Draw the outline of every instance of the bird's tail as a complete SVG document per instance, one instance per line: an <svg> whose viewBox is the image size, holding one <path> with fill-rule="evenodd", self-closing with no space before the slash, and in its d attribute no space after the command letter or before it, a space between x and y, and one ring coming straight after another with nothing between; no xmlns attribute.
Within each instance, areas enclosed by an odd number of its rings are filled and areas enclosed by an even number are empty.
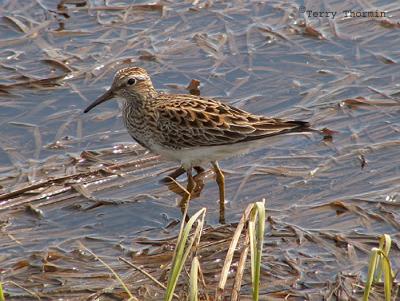
<svg viewBox="0 0 400 301"><path fill-rule="evenodd" d="M332 140L334 134L337 134L337 132L329 129L328 128L324 128L320 130L318 129L312 128L309 122L302 121L298 121L294 120L295 121L287 121L288 124L293 125L293 128L289 131L292 132L315 132L321 135L322 135L324 140Z"/></svg>

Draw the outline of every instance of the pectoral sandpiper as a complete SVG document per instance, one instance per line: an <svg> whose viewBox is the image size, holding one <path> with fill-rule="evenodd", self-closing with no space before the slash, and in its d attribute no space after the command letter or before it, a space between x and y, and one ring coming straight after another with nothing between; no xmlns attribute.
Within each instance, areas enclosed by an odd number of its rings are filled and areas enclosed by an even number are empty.
<svg viewBox="0 0 400 301"><path fill-rule="evenodd" d="M195 185L192 174L192 169L201 170L199 167L207 163L211 163L216 175L216 181L219 187L220 211L220 222L224 223L225 189L224 176L216 161L244 153L268 142L269 137L288 133L313 131L307 122L286 120L255 115L216 100L187 94L167 94L156 91L148 74L144 69L137 67L128 67L117 71L110 89L91 104L83 111L86 113L99 104L116 97L123 99L122 117L125 125L131 137L144 147L166 159L180 162L181 166L171 175L174 179L186 171L188 179L187 192L191 192Z"/></svg>

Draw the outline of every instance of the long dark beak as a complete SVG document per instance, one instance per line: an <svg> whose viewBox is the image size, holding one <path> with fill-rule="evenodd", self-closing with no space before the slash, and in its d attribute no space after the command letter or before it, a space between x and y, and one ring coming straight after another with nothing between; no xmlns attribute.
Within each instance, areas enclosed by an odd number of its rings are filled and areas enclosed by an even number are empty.
<svg viewBox="0 0 400 301"><path fill-rule="evenodd" d="M104 102L113 98L114 97L114 93L111 89L107 91L104 94L98 98L84 110L84 113L86 113L88 112L96 106Z"/></svg>

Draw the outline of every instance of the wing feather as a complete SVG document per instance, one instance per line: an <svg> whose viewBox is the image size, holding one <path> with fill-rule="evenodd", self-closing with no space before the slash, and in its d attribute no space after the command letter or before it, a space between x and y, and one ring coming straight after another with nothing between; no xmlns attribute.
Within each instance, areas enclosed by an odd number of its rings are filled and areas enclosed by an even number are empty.
<svg viewBox="0 0 400 301"><path fill-rule="evenodd" d="M176 149L184 147L225 145L255 140L277 135L293 132L305 132L311 130L307 122L297 121L288 121L281 119L255 115L215 100L203 98L197 96L181 95L176 95L172 98L167 94L158 96L158 103L156 109L158 118L156 122L158 128L162 134L160 134L160 140L169 147Z"/></svg>

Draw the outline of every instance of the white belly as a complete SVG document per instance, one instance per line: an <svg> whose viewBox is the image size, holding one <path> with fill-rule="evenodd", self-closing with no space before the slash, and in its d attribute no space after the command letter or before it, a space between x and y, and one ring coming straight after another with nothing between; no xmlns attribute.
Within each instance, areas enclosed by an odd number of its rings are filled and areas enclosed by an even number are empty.
<svg viewBox="0 0 400 301"><path fill-rule="evenodd" d="M152 151L160 155L168 160L181 162L182 167L186 169L195 166L201 166L210 162L222 160L228 158L242 154L248 153L250 151L264 145L271 145L274 141L278 141L283 138L281 134L276 136L270 137L263 139L246 142L227 145L211 146L207 146L188 148L177 150L168 149L154 144L150 147ZM304 133L292 133L288 134L285 134L286 137L296 135L304 135Z"/></svg>
<svg viewBox="0 0 400 301"><path fill-rule="evenodd" d="M168 160L180 162L185 169L195 166L201 166L212 161L217 161L249 152L253 148L257 146L253 143L241 143L230 145L209 146L205 146L193 148L188 148L177 150L173 150L154 145L151 149L155 152L159 154L164 158Z"/></svg>

